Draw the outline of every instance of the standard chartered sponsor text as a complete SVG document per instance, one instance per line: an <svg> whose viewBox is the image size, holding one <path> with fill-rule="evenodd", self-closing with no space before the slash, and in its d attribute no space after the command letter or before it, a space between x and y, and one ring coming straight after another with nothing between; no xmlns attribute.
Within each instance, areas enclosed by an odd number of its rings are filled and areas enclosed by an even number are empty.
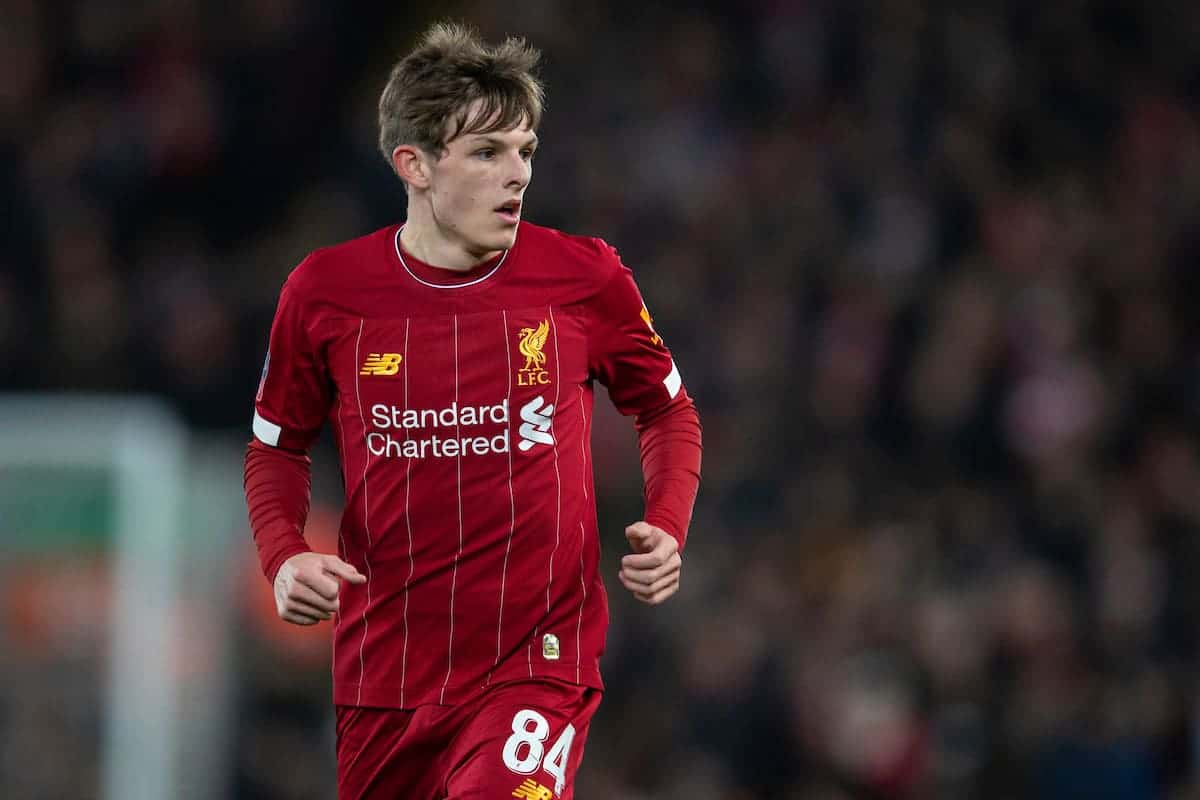
<svg viewBox="0 0 1200 800"><path fill-rule="evenodd" d="M509 452L510 444L508 400L492 405L459 405L456 401L442 409L407 409L384 404L374 404L370 410L373 429L366 433L366 444L372 455L393 458L450 458L473 455L501 454ZM494 432L497 424L505 428L493 435L466 435L466 427L487 426ZM430 435L424 435L429 428L441 431Z"/></svg>

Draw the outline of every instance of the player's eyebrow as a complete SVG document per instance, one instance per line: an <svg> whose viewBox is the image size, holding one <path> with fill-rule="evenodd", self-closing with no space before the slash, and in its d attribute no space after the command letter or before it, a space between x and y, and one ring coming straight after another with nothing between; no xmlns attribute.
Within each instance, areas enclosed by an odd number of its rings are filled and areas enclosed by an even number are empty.
<svg viewBox="0 0 1200 800"><path fill-rule="evenodd" d="M503 147L507 145L506 142L498 138L484 134L474 134L475 144L484 144L495 147ZM522 148L528 147L537 148L539 140L536 134L531 134L530 138L521 145Z"/></svg>

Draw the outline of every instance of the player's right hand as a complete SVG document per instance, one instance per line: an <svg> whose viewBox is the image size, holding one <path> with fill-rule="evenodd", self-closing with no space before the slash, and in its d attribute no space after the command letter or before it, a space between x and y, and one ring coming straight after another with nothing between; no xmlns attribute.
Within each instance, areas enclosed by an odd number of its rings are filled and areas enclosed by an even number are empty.
<svg viewBox="0 0 1200 800"><path fill-rule="evenodd" d="M299 625L313 625L330 618L339 608L340 579L356 584L365 583L367 579L353 566L332 555L304 551L286 560L277 573L274 583L274 591L278 616L287 622Z"/></svg>

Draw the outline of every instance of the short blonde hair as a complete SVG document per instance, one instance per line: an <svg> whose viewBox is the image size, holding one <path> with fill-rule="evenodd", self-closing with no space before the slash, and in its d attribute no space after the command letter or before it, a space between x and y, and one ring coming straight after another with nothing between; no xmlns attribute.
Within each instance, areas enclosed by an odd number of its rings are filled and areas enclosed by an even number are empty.
<svg viewBox="0 0 1200 800"><path fill-rule="evenodd" d="M401 144L413 144L434 155L440 155L447 143L467 133L486 133L514 128L524 122L533 130L539 125L544 105L544 87L534 73L542 55L521 37L510 37L497 46L487 46L471 28L453 23L436 23L424 34L419 45L394 66L379 101L379 148L390 166L393 152ZM471 106L475 101L481 101L472 115Z"/></svg>

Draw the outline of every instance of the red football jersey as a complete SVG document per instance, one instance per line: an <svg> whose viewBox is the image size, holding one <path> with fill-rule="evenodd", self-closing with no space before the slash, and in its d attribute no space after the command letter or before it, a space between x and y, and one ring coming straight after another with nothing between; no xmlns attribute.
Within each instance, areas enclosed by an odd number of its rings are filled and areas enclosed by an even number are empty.
<svg viewBox="0 0 1200 800"><path fill-rule="evenodd" d="M433 269L401 251L398 225L311 255L285 281L271 333L268 361L256 403L254 433L263 443L296 451L307 450L327 418L333 426L346 491L338 554L368 577L364 585L343 584L334 635L334 700L336 704L399 707L461 702L494 683L517 678L551 677L602 688L598 667L608 621L606 596L598 570L599 550L590 450L594 379L606 384L617 408L629 415L689 401L670 354L654 330L631 273L607 244L522 222L512 250L466 273Z"/></svg>

